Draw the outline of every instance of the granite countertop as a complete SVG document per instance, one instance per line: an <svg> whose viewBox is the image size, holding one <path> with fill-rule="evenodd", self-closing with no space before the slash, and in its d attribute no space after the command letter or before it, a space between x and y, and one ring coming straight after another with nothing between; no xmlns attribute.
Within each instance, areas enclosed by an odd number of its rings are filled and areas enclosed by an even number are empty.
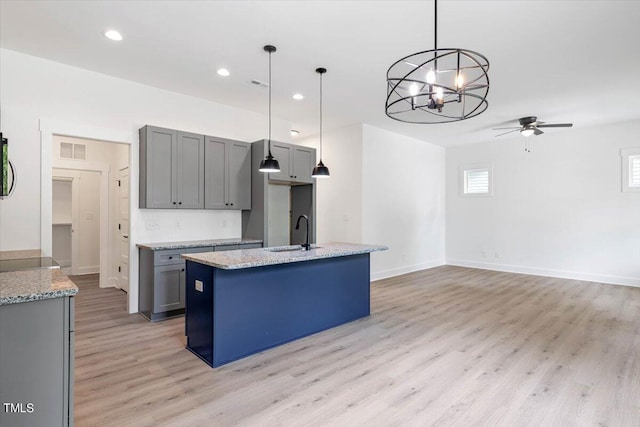
<svg viewBox="0 0 640 427"><path fill-rule="evenodd" d="M58 269L38 269L36 270L16 271L0 273L0 306L3 305L70 296L77 294L78 290L77 286L63 273Z"/></svg>
<svg viewBox="0 0 640 427"><path fill-rule="evenodd" d="M167 242L151 243L147 244L139 243L137 245L138 247L154 251L157 250L190 248L212 246L234 245L243 244L250 244L263 243L263 241L254 239L230 238L232 239L221 239L199 240L187 241Z"/></svg>
<svg viewBox="0 0 640 427"><path fill-rule="evenodd" d="M370 245L332 242L314 245L307 251L300 250L288 251L286 250L300 248L300 245L279 247L234 250L230 251L189 254L182 254L184 259L222 269L239 269L313 260L368 253L387 250L389 247L378 245Z"/></svg>

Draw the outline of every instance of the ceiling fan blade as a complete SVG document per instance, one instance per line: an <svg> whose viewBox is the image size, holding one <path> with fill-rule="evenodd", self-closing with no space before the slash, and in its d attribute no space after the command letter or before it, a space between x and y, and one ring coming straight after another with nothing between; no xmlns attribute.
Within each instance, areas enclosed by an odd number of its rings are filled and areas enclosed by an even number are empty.
<svg viewBox="0 0 640 427"><path fill-rule="evenodd" d="M574 125L571 123L562 123L558 124L541 124L543 125L538 124L537 127L549 128L552 127L571 127Z"/></svg>
<svg viewBox="0 0 640 427"><path fill-rule="evenodd" d="M544 133L544 132L540 130L536 127L533 129L534 135L539 135Z"/></svg>
<svg viewBox="0 0 640 427"><path fill-rule="evenodd" d="M519 131L520 130L519 128L517 129L511 130L494 136L497 137L502 136L510 133Z"/></svg>
<svg viewBox="0 0 640 427"><path fill-rule="evenodd" d="M518 126L513 126L515 127L504 127L496 128L492 128L492 130L498 130L515 129L519 129L522 127Z"/></svg>

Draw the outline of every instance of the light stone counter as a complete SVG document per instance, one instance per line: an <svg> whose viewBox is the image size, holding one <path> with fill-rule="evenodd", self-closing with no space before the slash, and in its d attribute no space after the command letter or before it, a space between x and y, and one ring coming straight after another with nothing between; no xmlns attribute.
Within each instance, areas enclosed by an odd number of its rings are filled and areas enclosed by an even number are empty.
<svg viewBox="0 0 640 427"><path fill-rule="evenodd" d="M198 240L188 241L166 242L143 244L141 243L137 244L138 247L150 250L181 249L199 247L231 245L248 244L253 244L262 243L262 240L235 238L230 239L220 239Z"/></svg>
<svg viewBox="0 0 640 427"><path fill-rule="evenodd" d="M18 271L6 272L0 273L0 306L5 305L40 300L70 296L77 294L78 290L77 286L64 274L58 269L38 269L36 270Z"/></svg>
<svg viewBox="0 0 640 427"><path fill-rule="evenodd" d="M309 251L297 250L287 251L287 249L298 249L300 245L292 246L264 248L203 253L184 254L181 256L187 260L222 269L240 269L305 261L361 254L387 250L389 247L378 245L370 245L333 242L313 245Z"/></svg>

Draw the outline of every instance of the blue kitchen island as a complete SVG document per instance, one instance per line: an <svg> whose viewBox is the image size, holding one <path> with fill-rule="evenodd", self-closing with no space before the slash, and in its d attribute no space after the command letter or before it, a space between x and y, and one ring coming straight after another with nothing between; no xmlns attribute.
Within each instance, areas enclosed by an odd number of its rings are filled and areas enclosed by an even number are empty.
<svg viewBox="0 0 640 427"><path fill-rule="evenodd" d="M216 367L258 352L370 315L370 253L388 249L384 246L343 243L327 243L312 246L310 250L303 250L298 246L187 254L182 255L186 260L186 322L187 348L211 366Z"/></svg>

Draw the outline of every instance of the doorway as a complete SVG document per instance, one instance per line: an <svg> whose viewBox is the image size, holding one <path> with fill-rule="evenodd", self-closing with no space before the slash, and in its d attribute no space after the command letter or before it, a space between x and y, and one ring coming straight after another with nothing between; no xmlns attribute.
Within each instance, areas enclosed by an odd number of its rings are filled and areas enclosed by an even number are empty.
<svg viewBox="0 0 640 427"><path fill-rule="evenodd" d="M66 274L75 275L94 274L100 272L100 247L101 209L100 190L101 172L88 170L75 170L52 168L52 256Z"/></svg>
<svg viewBox="0 0 640 427"><path fill-rule="evenodd" d="M129 216L130 208L129 185L129 145L81 138L62 136L53 134L51 144L52 160L51 171L52 183L51 204L52 256L62 266L64 271L71 275L98 274L99 287L116 287L128 293L129 287ZM70 262L67 256L71 252Z"/></svg>

